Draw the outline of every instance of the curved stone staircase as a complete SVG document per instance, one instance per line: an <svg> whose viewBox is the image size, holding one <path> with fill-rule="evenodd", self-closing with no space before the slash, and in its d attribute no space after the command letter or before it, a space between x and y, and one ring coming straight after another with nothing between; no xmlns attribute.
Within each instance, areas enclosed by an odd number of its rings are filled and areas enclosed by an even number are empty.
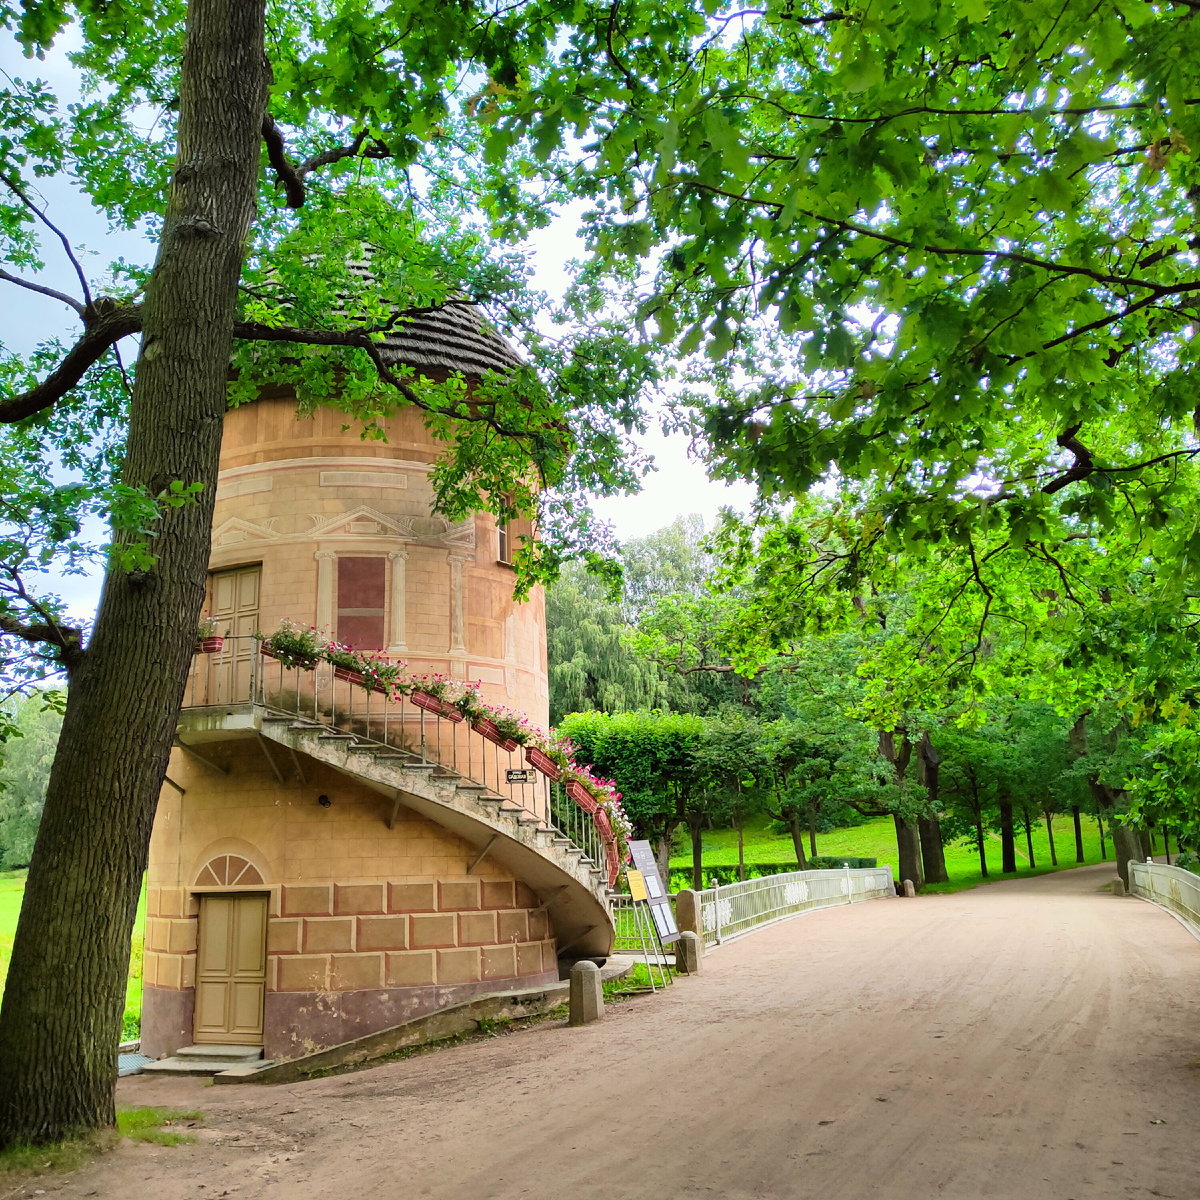
<svg viewBox="0 0 1200 1200"><path fill-rule="evenodd" d="M479 849L479 860L490 856L534 889L550 916L560 953L575 956L607 955L612 951L614 930L610 897L599 844L582 825L576 838L567 835L546 804L536 812L431 756L423 738L421 754L308 717L279 711L265 704L249 701L183 707L179 724L180 742L189 748L220 740L261 738L267 747L280 747L269 759L280 779L283 764L299 766L299 754L331 767L384 797L383 819L390 827L402 805L441 825Z"/></svg>

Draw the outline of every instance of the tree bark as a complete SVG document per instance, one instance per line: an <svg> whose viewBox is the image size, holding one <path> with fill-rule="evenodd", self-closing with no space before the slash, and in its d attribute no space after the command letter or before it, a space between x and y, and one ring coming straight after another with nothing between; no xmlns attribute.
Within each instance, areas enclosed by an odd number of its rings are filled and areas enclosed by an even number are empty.
<svg viewBox="0 0 1200 1200"><path fill-rule="evenodd" d="M665 823L662 836L658 841L657 850L657 861L661 877L665 885L670 889L670 860L672 853L674 832L678 824L677 820Z"/></svg>
<svg viewBox="0 0 1200 1200"><path fill-rule="evenodd" d="M816 811L815 806L810 804L808 811L808 826L810 850L812 857L817 857L816 836L815 824L816 818Z"/></svg>
<svg viewBox="0 0 1200 1200"><path fill-rule="evenodd" d="M1171 865L1170 859L1169 836L1167 827L1163 826L1163 831L1164 853L1166 865Z"/></svg>
<svg viewBox="0 0 1200 1200"><path fill-rule="evenodd" d="M1081 824L1081 815L1079 805L1073 805L1072 808L1076 847L1076 859L1077 863L1083 863L1085 859L1083 844L1083 838Z"/></svg>
<svg viewBox="0 0 1200 1200"><path fill-rule="evenodd" d="M1137 861L1143 857L1141 839L1137 830L1116 822L1110 813L1109 826L1118 872L1128 892L1130 882L1128 865L1131 860Z"/></svg>
<svg viewBox="0 0 1200 1200"><path fill-rule="evenodd" d="M1052 827L1052 818L1049 810L1044 810L1044 816L1048 837L1051 860L1053 867L1058 865Z"/></svg>
<svg viewBox="0 0 1200 1200"><path fill-rule="evenodd" d="M1099 834L1101 855L1102 861L1106 861L1107 857L1105 842L1104 828L1101 816L1098 810L1096 817Z"/></svg>
<svg viewBox="0 0 1200 1200"><path fill-rule="evenodd" d="M917 824L904 821L899 813L894 813L894 820L897 840L899 863L899 880L910 879L915 887L918 891L925 885L922 871L920 834Z"/></svg>
<svg viewBox="0 0 1200 1200"><path fill-rule="evenodd" d="M925 883L948 882L949 878L946 866L942 834L939 820L935 817L918 817L918 826Z"/></svg>
<svg viewBox="0 0 1200 1200"><path fill-rule="evenodd" d="M988 878L988 872L985 848L984 832L981 813L977 813L976 820L977 845L980 862L981 874L982 878Z"/></svg>
<svg viewBox="0 0 1200 1200"><path fill-rule="evenodd" d="M924 878L926 883L948 882L949 878L946 866L941 827L938 817L939 779L940 758L932 746L929 734L924 732L918 744L918 761L921 779L926 789L929 815L918 818Z"/></svg>
<svg viewBox="0 0 1200 1200"><path fill-rule="evenodd" d="M789 819L790 830L799 870L807 870L808 866L805 855L803 840L803 833L800 822L800 815L797 810L793 810Z"/></svg>
<svg viewBox="0 0 1200 1200"><path fill-rule="evenodd" d="M1013 807L1011 797L1007 792L1002 792L999 798L999 806L1002 848L1002 873L1015 873L1016 869L1015 852L1015 840Z"/></svg>
<svg viewBox="0 0 1200 1200"><path fill-rule="evenodd" d="M132 402L123 481L157 496L175 480L204 485L197 502L164 511L151 544L158 562L145 573L108 571L89 648L71 678L66 712L29 873L0 1016L0 1145L46 1142L114 1122L114 1088L133 921L148 854L150 832L175 730L204 595L236 295L246 240L255 209L267 80L263 43L263 0L190 0L180 78L176 163L154 270L147 288L142 342Z"/></svg>
<svg viewBox="0 0 1200 1200"><path fill-rule="evenodd" d="M1023 810L1023 821L1027 839L1027 843L1029 866L1031 870L1035 868L1035 859L1032 845L1031 826L1029 815L1027 810Z"/></svg>
<svg viewBox="0 0 1200 1200"><path fill-rule="evenodd" d="M693 867L693 888L698 891L703 890L702 835L704 818L702 814L696 814L688 816L688 824L691 836Z"/></svg>

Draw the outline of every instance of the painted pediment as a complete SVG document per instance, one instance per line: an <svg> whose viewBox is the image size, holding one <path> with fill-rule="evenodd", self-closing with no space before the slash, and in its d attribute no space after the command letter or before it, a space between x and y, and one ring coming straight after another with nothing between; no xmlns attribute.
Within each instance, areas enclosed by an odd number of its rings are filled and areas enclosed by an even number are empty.
<svg viewBox="0 0 1200 1200"><path fill-rule="evenodd" d="M212 543L215 548L251 542L276 541L280 536L274 527L279 517L270 517L259 523L252 522L236 517L227 520L213 530Z"/></svg>
<svg viewBox="0 0 1200 1200"><path fill-rule="evenodd" d="M307 532L310 538L322 540L332 538L393 538L410 540L415 536L413 531L414 519L410 517L385 515L368 506L361 506L351 511L332 516L311 514L312 528Z"/></svg>
<svg viewBox="0 0 1200 1200"><path fill-rule="evenodd" d="M470 518L460 522L451 522L440 516L401 516L387 515L365 505L348 512L334 516L310 514L311 527L306 536L315 540L366 538L385 538L438 544L463 548L473 548L475 543L475 521Z"/></svg>

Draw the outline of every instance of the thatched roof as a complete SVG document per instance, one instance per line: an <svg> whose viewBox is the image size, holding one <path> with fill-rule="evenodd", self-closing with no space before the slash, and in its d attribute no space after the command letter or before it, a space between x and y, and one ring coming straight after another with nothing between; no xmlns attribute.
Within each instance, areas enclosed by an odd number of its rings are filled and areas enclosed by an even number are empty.
<svg viewBox="0 0 1200 1200"><path fill-rule="evenodd" d="M436 309L410 316L383 340L385 359L391 364L406 364L419 371L429 368L460 372L464 375L478 377L488 370L505 373L521 365L521 360L511 346L494 330L485 326L482 314L476 304L453 302Z"/></svg>

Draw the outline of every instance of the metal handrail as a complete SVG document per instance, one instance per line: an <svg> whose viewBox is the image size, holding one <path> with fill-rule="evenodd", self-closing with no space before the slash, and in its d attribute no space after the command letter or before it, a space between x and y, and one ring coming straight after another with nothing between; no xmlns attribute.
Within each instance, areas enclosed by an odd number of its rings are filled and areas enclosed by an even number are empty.
<svg viewBox="0 0 1200 1200"><path fill-rule="evenodd" d="M403 695L393 696L368 690L322 660L313 669L291 668L263 653L260 637L244 635L225 638L219 653L195 655L184 698L184 709L250 702L278 714L354 736L355 741L384 748L416 764L436 766L446 776L456 776L483 789L484 796L502 799L501 812L516 809L537 818L538 824L579 849L586 864L604 872L607 848L591 816L568 796L564 783L554 783L520 758L520 751L506 751L464 721L456 722L420 707ZM525 770L530 782L509 782L509 770Z"/></svg>
<svg viewBox="0 0 1200 1200"><path fill-rule="evenodd" d="M813 909L896 895L891 866L886 864L875 868L815 870L782 873L700 891L702 934L705 946L717 945L767 924Z"/></svg>

